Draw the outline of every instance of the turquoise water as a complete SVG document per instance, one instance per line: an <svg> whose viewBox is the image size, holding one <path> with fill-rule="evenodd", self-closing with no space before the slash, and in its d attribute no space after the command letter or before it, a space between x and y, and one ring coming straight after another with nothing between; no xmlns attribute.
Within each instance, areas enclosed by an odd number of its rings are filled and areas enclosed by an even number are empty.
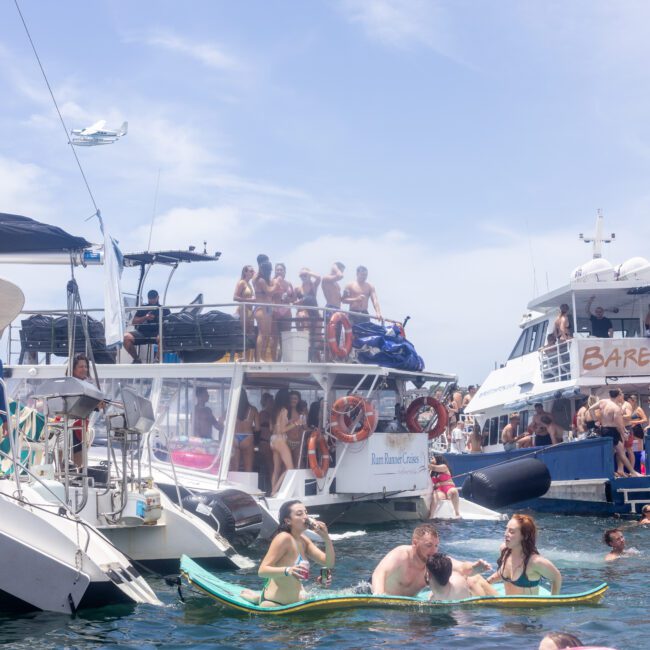
<svg viewBox="0 0 650 650"><path fill-rule="evenodd" d="M611 585L601 606L510 610L493 608L460 609L442 608L434 614L391 610L365 610L296 615L285 618L260 618L224 611L209 599L184 589L185 603L180 602L175 591L157 578L151 583L165 604L163 609L147 606L121 609L109 608L83 613L74 618L44 613L16 616L0 616L0 641L5 648L96 648L116 646L123 648L282 648L291 647L352 649L357 648L490 648L533 649L548 630L571 631L587 644L609 645L620 650L647 647L650 628L648 558L650 554L650 527L626 530L627 545L636 553L607 566L603 560L606 550L600 538L605 529L620 524L620 520L553 516L539 516L539 549L559 566L564 578L563 592L579 592L605 581ZM384 553L395 544L408 543L413 525L398 525L368 530L366 535L338 541L335 545L338 558L333 587L347 588L367 576ZM461 560L482 557L494 564L504 528L503 522L456 522L439 524L442 550ZM223 578L256 587L260 584L255 573L223 573ZM254 547L249 553L256 561L266 549Z"/></svg>

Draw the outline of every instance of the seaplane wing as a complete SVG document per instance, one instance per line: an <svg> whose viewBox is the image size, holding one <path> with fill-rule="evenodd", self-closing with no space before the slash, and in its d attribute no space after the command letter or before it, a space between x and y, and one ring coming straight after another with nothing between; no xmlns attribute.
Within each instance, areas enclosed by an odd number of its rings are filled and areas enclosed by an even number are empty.
<svg viewBox="0 0 650 650"><path fill-rule="evenodd" d="M106 120L100 120L94 124L83 129L73 129L71 132L71 144L79 146L92 146L97 145L112 144L127 133L128 129L128 122L124 121L119 129L105 129Z"/></svg>

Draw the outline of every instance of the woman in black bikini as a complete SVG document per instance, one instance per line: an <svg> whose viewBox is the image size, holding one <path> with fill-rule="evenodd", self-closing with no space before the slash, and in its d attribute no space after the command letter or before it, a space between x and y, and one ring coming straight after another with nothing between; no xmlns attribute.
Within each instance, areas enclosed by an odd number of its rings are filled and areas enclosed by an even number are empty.
<svg viewBox="0 0 650 650"><path fill-rule="evenodd" d="M268 551L260 564L258 575L266 580L261 593L248 590L242 591L241 596L264 607L271 607L293 603L306 597L302 583L310 577L310 560L330 569L335 566L335 553L327 527L323 522L312 520L308 517L306 507L297 499L285 503L281 506L278 517L279 525L273 537ZM309 529L319 535L325 544L325 552L316 546L304 533Z"/></svg>
<svg viewBox="0 0 650 650"><path fill-rule="evenodd" d="M246 391L242 388L238 407L237 420L235 427L235 437L233 441L230 467L230 471L240 471L240 459L242 462L242 471L247 472L253 472L254 448L254 432L259 430L259 417L258 410L249 403Z"/></svg>
<svg viewBox="0 0 650 650"><path fill-rule="evenodd" d="M536 547L536 540L537 528L533 518L523 514L514 514L507 524L504 543L501 548L497 571L488 578L488 583L505 582L505 595L538 594L540 581L543 576L551 583L551 592L554 596L560 593L562 582L561 574L552 562L540 555Z"/></svg>

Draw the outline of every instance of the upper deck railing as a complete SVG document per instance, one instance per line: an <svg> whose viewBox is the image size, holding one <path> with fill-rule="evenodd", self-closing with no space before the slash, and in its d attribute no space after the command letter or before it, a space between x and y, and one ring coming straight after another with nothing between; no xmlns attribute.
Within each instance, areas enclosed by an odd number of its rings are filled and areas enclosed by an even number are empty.
<svg viewBox="0 0 650 650"><path fill-rule="evenodd" d="M220 360L346 362L355 361L355 352L342 354L340 350L347 350L346 337L349 324L368 322L401 325L397 320L378 318L365 313L313 306L247 302L243 303L223 303L125 307L126 332L133 333L139 358L144 362L211 362ZM66 310L32 310L22 312L9 328L7 361L14 364L50 362L52 356L67 357L72 344L74 354L91 350L98 363L128 363L132 360L124 350L108 349L104 340L103 309L88 309L76 315L72 343ZM141 310L158 314L148 323L131 325L135 313ZM345 315L344 325L331 323L337 311ZM164 309L172 312L163 317Z"/></svg>
<svg viewBox="0 0 650 650"><path fill-rule="evenodd" d="M604 381L606 377L633 378L650 376L650 337L631 337L618 339L589 337L587 338L578 338L544 347L538 351L541 375L543 383L551 383L584 378L600 378Z"/></svg>

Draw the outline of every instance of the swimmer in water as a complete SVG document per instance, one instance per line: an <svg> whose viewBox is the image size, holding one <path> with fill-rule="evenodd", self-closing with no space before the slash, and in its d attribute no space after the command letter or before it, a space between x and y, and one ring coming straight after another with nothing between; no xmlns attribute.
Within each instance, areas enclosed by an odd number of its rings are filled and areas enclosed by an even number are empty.
<svg viewBox="0 0 650 650"><path fill-rule="evenodd" d="M626 554L625 542L625 538L622 531L618 528L606 530L603 535L603 542L612 549L605 557L605 561L609 562L620 558Z"/></svg>
<svg viewBox="0 0 650 650"><path fill-rule="evenodd" d="M335 566L335 553L327 527L323 522L313 520L308 517L306 508L303 503L297 500L284 502L280 509L278 519L280 523L272 539L269 549L260 564L258 576L267 579L261 593L246 589L241 592L242 597L263 607L272 607L290 604L305 598L303 583L309 576L310 559L329 569ZM320 536L325 545L325 552L317 547L305 534L308 528Z"/></svg>
<svg viewBox="0 0 650 650"><path fill-rule="evenodd" d="M562 650L566 648L578 648L584 646L578 638L571 634L563 632L549 632L542 640L537 650Z"/></svg>
<svg viewBox="0 0 650 650"><path fill-rule="evenodd" d="M643 517L639 520L638 524L641 525L646 525L650 524L650 505L644 505L641 511Z"/></svg>
<svg viewBox="0 0 650 650"><path fill-rule="evenodd" d="M454 571L452 560L449 556L442 553L436 553L427 557L425 573L425 581L431 590L430 600L440 600L445 601L460 600L474 596L498 595L495 589L480 575L470 576L464 575L459 571Z"/></svg>

